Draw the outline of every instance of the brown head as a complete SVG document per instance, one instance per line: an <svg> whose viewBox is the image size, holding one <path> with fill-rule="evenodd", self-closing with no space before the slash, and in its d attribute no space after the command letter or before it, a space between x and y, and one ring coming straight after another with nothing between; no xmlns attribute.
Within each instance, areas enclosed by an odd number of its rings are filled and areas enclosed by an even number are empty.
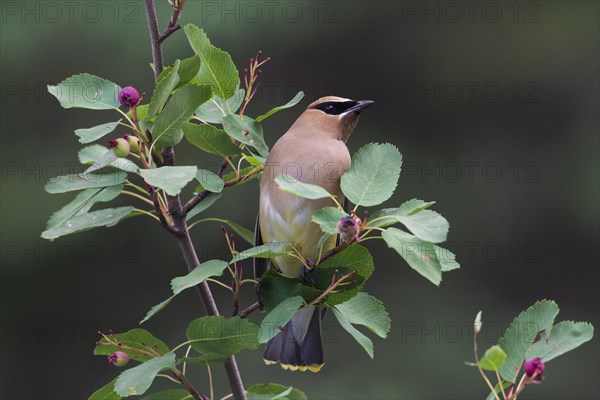
<svg viewBox="0 0 600 400"><path fill-rule="evenodd" d="M371 100L363 100L359 101L333 96L328 96L319 99L309 105L308 107L295 123L293 128L316 132L327 135L339 140L346 141L357 124L361 111L375 103Z"/></svg>

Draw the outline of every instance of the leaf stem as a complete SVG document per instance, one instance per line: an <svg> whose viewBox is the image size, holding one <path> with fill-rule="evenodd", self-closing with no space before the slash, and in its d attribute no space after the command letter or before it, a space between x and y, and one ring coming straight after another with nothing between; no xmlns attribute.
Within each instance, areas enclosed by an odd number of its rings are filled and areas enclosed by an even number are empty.
<svg viewBox="0 0 600 400"><path fill-rule="evenodd" d="M131 196L143 201L148 204L152 206L154 206L154 205L151 201L144 197L136 193L124 190L120 193L125 194Z"/></svg>
<svg viewBox="0 0 600 400"><path fill-rule="evenodd" d="M134 208L134 211L138 212L151 217L157 221L160 222L160 219L155 215L148 211L142 209Z"/></svg>

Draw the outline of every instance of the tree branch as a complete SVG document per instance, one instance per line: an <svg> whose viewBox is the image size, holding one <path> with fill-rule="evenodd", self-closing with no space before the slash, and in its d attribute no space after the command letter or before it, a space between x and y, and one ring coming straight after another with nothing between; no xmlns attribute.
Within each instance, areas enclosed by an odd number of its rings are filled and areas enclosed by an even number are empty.
<svg viewBox="0 0 600 400"><path fill-rule="evenodd" d="M190 271L200 264L197 254L192 243L188 228L182 208L181 201L179 196L168 196L168 206L174 222L174 226L179 247L187 266ZM164 69L162 49L155 4L154 0L145 0L145 5L150 33L151 39L152 53L155 69L154 73L156 79ZM246 400L246 395L244 387L235 358L232 356L225 361L225 367L234 398L237 400ZM219 315L219 311L207 282L204 282L196 287L198 291L208 315ZM164 165L175 165L175 153L173 147L166 147L162 152ZM183 5L183 0L176 9L177 16L172 16L172 21L176 21L181 13L181 8Z"/></svg>

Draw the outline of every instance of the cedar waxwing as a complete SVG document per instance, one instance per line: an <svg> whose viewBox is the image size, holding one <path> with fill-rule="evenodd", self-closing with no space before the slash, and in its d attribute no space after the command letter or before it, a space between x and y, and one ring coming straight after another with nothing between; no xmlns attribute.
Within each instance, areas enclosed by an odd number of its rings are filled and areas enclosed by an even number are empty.
<svg viewBox="0 0 600 400"><path fill-rule="evenodd" d="M284 175L302 182L319 185L335 196L342 205L345 198L340 187L340 176L351 167L351 158L346 142L357 123L360 112L373 104L372 100L356 101L329 95L310 104L286 133L274 145L267 159L260 187L260 202L257 239L264 243L277 242L292 242L304 258L316 261L319 256L318 242L322 234L319 226L311 221L312 214L321 208L335 205L331 199L310 200L282 191L274 180L277 176ZM267 364L280 363L284 369L318 372L324 364L321 336L321 322L326 308L307 306L298 310L291 320L267 344L263 357ZM300 277L303 265L296 257L273 257L273 263L284 276ZM335 246L335 237L331 237L323 246L323 255Z"/></svg>

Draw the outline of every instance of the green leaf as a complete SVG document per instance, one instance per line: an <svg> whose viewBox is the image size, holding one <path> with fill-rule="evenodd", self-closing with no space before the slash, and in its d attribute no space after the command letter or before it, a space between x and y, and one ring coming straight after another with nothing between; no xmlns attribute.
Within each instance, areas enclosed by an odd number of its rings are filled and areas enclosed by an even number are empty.
<svg viewBox="0 0 600 400"><path fill-rule="evenodd" d="M314 200L323 198L332 197L332 195L320 186L299 181L287 175L281 175L275 178L275 182L278 184L280 189L284 191L295 195L301 197Z"/></svg>
<svg viewBox="0 0 600 400"><path fill-rule="evenodd" d="M178 195L185 186L196 177L197 167L193 166L180 166L176 167L170 166L163 166L163 167L151 169L140 169L140 174L148 184L164 190L168 194L172 196Z"/></svg>
<svg viewBox="0 0 600 400"><path fill-rule="evenodd" d="M209 153L218 155L224 158L231 155L235 155L241 153L241 149L233 143L230 137L223 131L211 125L201 125L189 123L184 123L182 127L186 138L190 143L204 151Z"/></svg>
<svg viewBox="0 0 600 400"><path fill-rule="evenodd" d="M228 220L218 219L213 219L226 224L230 227L243 239L248 243L250 244L254 244L254 233L248 229L232 221Z"/></svg>
<svg viewBox="0 0 600 400"><path fill-rule="evenodd" d="M391 197L396 187L399 178L402 160L402 156L395 146L388 144L380 144L372 143L363 147L353 156L351 168L342 175L341 180L341 189L349 200L357 206L372 206L380 204Z"/></svg>
<svg viewBox="0 0 600 400"><path fill-rule="evenodd" d="M397 228L389 228L381 234L388 247L392 248L402 256L409 265L413 269L436 285L441 284L442 267L436 255L436 247L431 243L423 241Z"/></svg>
<svg viewBox="0 0 600 400"><path fill-rule="evenodd" d="M436 257L440 264L441 272L447 272L455 269L459 269L460 267L459 263L455 260L456 255L447 249L443 248L436 245L433 245L435 251Z"/></svg>
<svg viewBox="0 0 600 400"><path fill-rule="evenodd" d="M48 91L58 99L63 108L81 108L97 110L117 109L121 106L118 100L118 94L121 89L117 84L90 74L80 74L69 78L55 86L48 85Z"/></svg>
<svg viewBox="0 0 600 400"><path fill-rule="evenodd" d="M178 72L180 66L180 62L178 59L173 67L168 70L164 70L159 76L156 82L156 86L150 103L149 104L148 115L145 119L151 118L158 114L164 107L172 92L178 84L180 79Z"/></svg>
<svg viewBox="0 0 600 400"><path fill-rule="evenodd" d="M110 150L103 146L96 144L95 145L87 146L81 149L78 154L80 163L85 164L95 164L105 157L110 157L106 154L112 153L114 154L112 150ZM126 172L134 173L138 173L139 169L135 163L125 158L118 158L111 162L110 166Z"/></svg>
<svg viewBox="0 0 600 400"><path fill-rule="evenodd" d="M220 260L211 260L197 266L188 274L182 277L174 278L171 282L171 286L173 295L164 301L153 307L151 309L140 323L141 324L147 321L160 311L174 299L174 297L184 290L195 286L203 282L209 277L220 276L227 267L228 264L224 261Z"/></svg>
<svg viewBox="0 0 600 400"><path fill-rule="evenodd" d="M225 318L221 316L207 316L195 320L190 323L186 331L186 334L191 346L197 351L202 354L219 354L225 356L230 356L235 354L244 349L256 349L259 345L257 336L259 327L245 319L237 317L229 318Z"/></svg>
<svg viewBox="0 0 600 400"><path fill-rule="evenodd" d="M51 179L45 186L45 190L49 193L61 193L92 188L98 188L117 185L124 183L128 175L124 172L120 171L113 171L115 172L104 174L74 174L56 177Z"/></svg>
<svg viewBox="0 0 600 400"><path fill-rule="evenodd" d="M224 186L224 182L222 178L216 174L210 171L203 169L198 169L196 175L196 179L202 186L202 187L211 192L219 193L223 190Z"/></svg>
<svg viewBox="0 0 600 400"><path fill-rule="evenodd" d="M266 383L264 384L257 384L247 388L247 396L248 400L271 400L275 399L290 400L307 400L307 396L302 392L296 388L283 386L283 385L272 383ZM283 395L286 397L278 397Z"/></svg>
<svg viewBox="0 0 600 400"><path fill-rule="evenodd" d="M267 312L269 312L282 302L291 297L298 296L302 296L307 303L318 297L322 292L319 290L304 285L300 279L286 277L271 269L264 273L260 280L261 284L261 296Z"/></svg>
<svg viewBox="0 0 600 400"><path fill-rule="evenodd" d="M301 91L295 95L290 101L283 105L272 109L266 113L256 118L256 122L260 122L265 119L282 110L293 107L294 106L300 102L304 96L304 92Z"/></svg>
<svg viewBox="0 0 600 400"><path fill-rule="evenodd" d="M178 70L179 78L179 83L176 85L175 90L187 84L193 80L198 73L201 63L200 59L197 55L192 57L181 60L180 66Z"/></svg>
<svg viewBox="0 0 600 400"><path fill-rule="evenodd" d="M134 211L134 207L128 206L126 207L122 207L99 210L83 214L79 214L71 218L63 224L48 229L41 234L42 238L49 239L51 240L62 236L98 227L107 226L113 226L129 215Z"/></svg>
<svg viewBox="0 0 600 400"><path fill-rule="evenodd" d="M245 250L239 253L230 261L230 265L237 262L250 258L272 258L278 256L288 255L294 253L294 251L291 247L294 243L286 242L274 242L262 245Z"/></svg>
<svg viewBox="0 0 600 400"><path fill-rule="evenodd" d="M334 308L346 318L351 324L364 326L377 335L382 338L386 338L391 328L391 322L389 316L384 307L382 302L366 293L360 291L356 296L345 302L337 305Z"/></svg>
<svg viewBox="0 0 600 400"><path fill-rule="evenodd" d="M485 370L492 371L498 371L504 362L507 356L500 346L496 345L491 347L485 352L483 356L478 363L479 367Z"/></svg>
<svg viewBox="0 0 600 400"><path fill-rule="evenodd" d="M359 344L367 353L371 358L374 358L374 347L373 343L370 338L369 338L357 329L348 321L346 317L342 314L334 307L333 312L343 329L347 331Z"/></svg>
<svg viewBox="0 0 600 400"><path fill-rule="evenodd" d="M336 276L339 277L354 271L358 272L347 281L354 281L354 283L343 286L343 290L328 295L326 300L320 305L331 306L346 302L357 294L362 288L364 284L370 277L374 270L373 260L368 250L364 247L357 244L354 244L337 254L320 263L312 273L317 288L322 291L326 289L330 284L336 270L338 271Z"/></svg>
<svg viewBox="0 0 600 400"><path fill-rule="evenodd" d="M592 339L594 329L592 325L588 323L582 322L563 321L553 326L552 330L548 338L542 338L527 350L525 358L527 359L536 357L540 357L545 362L549 361L578 347L582 344Z"/></svg>
<svg viewBox="0 0 600 400"><path fill-rule="evenodd" d="M173 95L157 118L152 127L152 134L155 146L160 147L174 146L180 142L183 137L183 132L181 127L182 123L189 121L195 111L200 105L209 100L212 95L208 86L202 86L188 85L180 89Z"/></svg>
<svg viewBox="0 0 600 400"><path fill-rule="evenodd" d="M406 226L413 234L422 240L435 243L439 243L446 240L449 227L447 220L435 211L425 210L435 202L426 202L417 199L413 199L404 203L399 207L395 209L384 209L371 216L371 220L376 222L367 224L370 226L382 227L392 225L397 222L399 222Z"/></svg>
<svg viewBox="0 0 600 400"><path fill-rule="evenodd" d="M269 153L269 149L264 140L263 131L262 127L258 122L247 116L243 116L228 114L222 121L223 127L226 133L231 137L242 143L255 148L261 157L267 157Z"/></svg>
<svg viewBox="0 0 600 400"><path fill-rule="evenodd" d="M122 398L114 390L114 386L117 379L113 379L113 380L104 386L93 393L87 400L119 400Z"/></svg>
<svg viewBox="0 0 600 400"><path fill-rule="evenodd" d="M143 400L193 400L193 396L186 390L180 389L169 389L171 390L166 390L151 394L151 395L143 397Z"/></svg>
<svg viewBox="0 0 600 400"><path fill-rule="evenodd" d="M152 384L157 374L166 369L174 368L176 364L176 357L175 353L168 353L162 356L154 358L139 365L122 372L117 379L115 386L115 391L120 395L126 397L134 395L140 395L146 392Z"/></svg>
<svg viewBox="0 0 600 400"><path fill-rule="evenodd" d="M225 100L215 94L212 99L202 105L196 110L195 115L205 122L214 124L218 123L222 123L223 119L226 115L236 113L239 108L244 101L245 93L244 89L237 89L233 97Z"/></svg>
<svg viewBox="0 0 600 400"><path fill-rule="evenodd" d="M502 338L499 340L498 344L505 352L508 356L499 371L503 378L512 382L518 370L521 366L530 347L539 333L544 331L547 337L551 335L552 327L555 318L559 311L558 306L553 301L543 300L536 303L518 316L513 321Z"/></svg>
<svg viewBox="0 0 600 400"><path fill-rule="evenodd" d="M370 357L374 357L373 343L369 338L356 329L353 325L362 325L379 336L385 338L390 330L391 324L389 316L381 302L375 298L365 293L361 292L346 302L336 305L333 309L334 314L343 328L354 337L357 342L362 346Z"/></svg>
<svg viewBox="0 0 600 400"><path fill-rule="evenodd" d="M347 214L343 211L335 207L325 207L313 213L312 217L312 221L318 224L323 232L333 235L338 233L338 224L342 218L347 217Z"/></svg>
<svg viewBox="0 0 600 400"><path fill-rule="evenodd" d="M78 214L84 214L88 212L95 203L111 201L119 195L123 189L123 185L116 185L103 188L98 188L86 189L79 193L77 195L71 202L64 206L59 210L52 214L47 224L47 229L62 225L74 216Z"/></svg>
<svg viewBox="0 0 600 400"><path fill-rule="evenodd" d="M229 188L233 187L252 181L252 180L257 178L260 174L254 174L250 176L250 177L230 186L229 187ZM237 175L235 171L230 171L232 172L227 173L223 176L223 180L226 182L231 180L237 178ZM253 166L249 166L242 169L241 170L239 174L241 176L247 175L250 172L256 168Z"/></svg>
<svg viewBox="0 0 600 400"><path fill-rule="evenodd" d="M146 330L142 329L134 329L124 333L115 334L114 340L123 344L128 347L141 350L147 350L144 344L156 349L162 354L170 351L166 344ZM141 362L145 362L151 359L149 356L141 355L137 352L121 348L111 344L106 344L109 342L104 338L102 338L94 350L94 355L109 355L116 351L122 351L126 353L134 360Z"/></svg>
<svg viewBox="0 0 600 400"><path fill-rule="evenodd" d="M104 124L93 127L92 128L75 130L75 134L79 137L79 142L84 144L92 142L99 139L108 134L114 131L122 120L121 118L117 121Z"/></svg>
<svg viewBox="0 0 600 400"><path fill-rule="evenodd" d="M187 213L186 220L189 221L194 217L207 209L214 204L217 200L221 198L222 193L209 193L202 201L191 210Z"/></svg>
<svg viewBox="0 0 600 400"><path fill-rule="evenodd" d="M84 171L84 174L87 174L98 171L107 166L110 165L118 159L119 159L112 149L110 150L102 156L91 166Z"/></svg>
<svg viewBox="0 0 600 400"><path fill-rule="evenodd" d="M171 282L171 286L174 296L180 293L184 290L197 285L201 283L210 277L221 276L223 272L227 267L227 262L220 260L210 260L196 267L188 274L182 277L174 278Z"/></svg>
<svg viewBox="0 0 600 400"><path fill-rule="evenodd" d="M184 27L185 33L191 46L194 51L201 59L201 65L198 73L195 79L201 84L208 85L212 88L213 92L222 98L227 99L233 96L236 90L239 86L239 77L236 67L228 53L212 45L204 31L196 26L189 24Z"/></svg>
<svg viewBox="0 0 600 400"><path fill-rule="evenodd" d="M285 299L266 315L261 324L260 328L259 343L266 343L279 332L279 328L285 325L290 321L297 310L305 303L301 296L296 296Z"/></svg>

